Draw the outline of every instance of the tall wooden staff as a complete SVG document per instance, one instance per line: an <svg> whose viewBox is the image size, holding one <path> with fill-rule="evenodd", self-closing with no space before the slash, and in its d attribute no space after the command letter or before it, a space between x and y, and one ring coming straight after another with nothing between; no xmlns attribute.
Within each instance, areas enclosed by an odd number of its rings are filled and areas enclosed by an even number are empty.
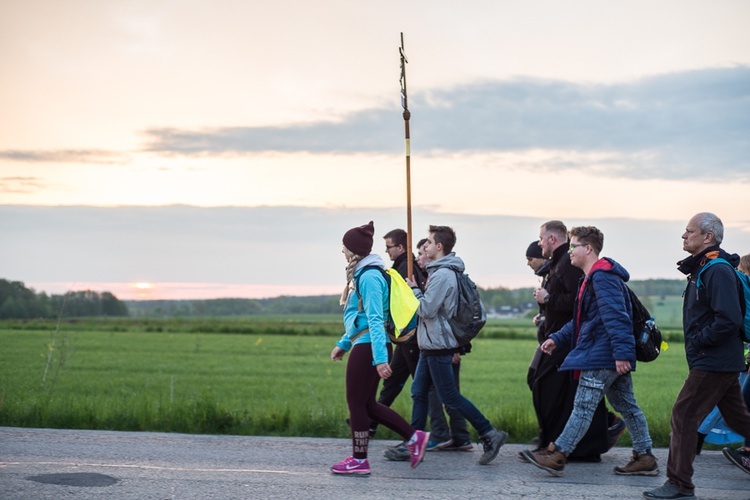
<svg viewBox="0 0 750 500"><path fill-rule="evenodd" d="M408 61L405 55L404 48L404 41L403 32L401 32L401 46L399 47L401 75L400 77L401 93L401 97L403 110L403 116L405 127L405 147L406 169L407 216L407 275L411 278L413 275L412 236L411 199L410 164L410 130L409 126L410 114L408 108L407 91L406 72L405 68Z"/></svg>

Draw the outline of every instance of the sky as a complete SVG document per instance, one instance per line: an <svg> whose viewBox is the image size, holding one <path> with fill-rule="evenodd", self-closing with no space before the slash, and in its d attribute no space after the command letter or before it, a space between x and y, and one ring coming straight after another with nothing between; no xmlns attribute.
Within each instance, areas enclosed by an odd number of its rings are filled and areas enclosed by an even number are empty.
<svg viewBox="0 0 750 500"><path fill-rule="evenodd" d="M741 254L750 253L750 29L750 3L743 1L535 1L397 2L184 0L180 1L6 0L0 5L0 278L22 281L39 292L60 293L70 289L108 290L125 299L249 297L338 293L343 283L342 234L351 227L375 220L375 250L385 256L381 236L394 227L406 227L405 140L400 94L399 46L404 35L411 144L410 177L414 237L424 237L428 224L453 224L458 235L457 250L480 287L536 285L522 255L544 221L561 218L569 225L598 225L605 233L604 253L623 263L635 279L680 278L673 264L683 257L680 236L693 213L713 211L726 223L725 248Z"/></svg>

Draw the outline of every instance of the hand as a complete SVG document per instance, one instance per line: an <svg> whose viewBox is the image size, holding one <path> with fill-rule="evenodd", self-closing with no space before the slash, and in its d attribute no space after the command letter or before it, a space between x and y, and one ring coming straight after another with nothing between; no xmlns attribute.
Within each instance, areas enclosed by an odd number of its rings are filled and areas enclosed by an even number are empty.
<svg viewBox="0 0 750 500"><path fill-rule="evenodd" d="M415 280L414 275L411 276L406 278L405 280L408 285L412 288L418 287L417 286L417 284Z"/></svg>
<svg viewBox="0 0 750 500"><path fill-rule="evenodd" d="M454 353L452 359L452 364L457 365L455 364L459 364L461 361L461 357L460 353Z"/></svg>
<svg viewBox="0 0 750 500"><path fill-rule="evenodd" d="M537 313L534 317L533 320L533 324L538 327L541 321L541 313Z"/></svg>
<svg viewBox="0 0 750 500"><path fill-rule="evenodd" d="M332 351L331 353L331 357L332 361L342 360L346 352L338 346L335 346Z"/></svg>
<svg viewBox="0 0 750 500"><path fill-rule="evenodd" d="M392 375L392 371L390 365L387 363L382 363L375 366L379 375L382 379L386 379L390 377Z"/></svg>
<svg viewBox="0 0 750 500"><path fill-rule="evenodd" d="M618 375L622 375L626 374L631 371L631 365L629 361L625 360L616 360L616 367Z"/></svg>
<svg viewBox="0 0 750 500"><path fill-rule="evenodd" d="M542 351L546 354L550 355L556 348L556 345L553 339L548 339L543 342L540 347Z"/></svg>
<svg viewBox="0 0 750 500"><path fill-rule="evenodd" d="M546 289L542 288L536 288L533 294L534 298L539 304L543 304L545 303L545 299L549 294Z"/></svg>

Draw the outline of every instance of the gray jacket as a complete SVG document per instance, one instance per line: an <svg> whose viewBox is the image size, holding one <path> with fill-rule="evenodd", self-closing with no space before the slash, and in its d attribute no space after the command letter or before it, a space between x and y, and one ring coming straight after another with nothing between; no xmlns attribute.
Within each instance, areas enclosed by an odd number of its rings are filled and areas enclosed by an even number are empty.
<svg viewBox="0 0 750 500"><path fill-rule="evenodd" d="M439 354L447 354L460 351L460 349L448 323L448 318L452 317L456 310L458 300L456 274L450 267L454 267L458 272L463 272L465 268L463 261L452 252L438 260L427 264L426 268L428 275L427 284L424 292L415 287L414 292L420 303L417 313L419 320L417 332L418 342L421 351L446 351Z"/></svg>

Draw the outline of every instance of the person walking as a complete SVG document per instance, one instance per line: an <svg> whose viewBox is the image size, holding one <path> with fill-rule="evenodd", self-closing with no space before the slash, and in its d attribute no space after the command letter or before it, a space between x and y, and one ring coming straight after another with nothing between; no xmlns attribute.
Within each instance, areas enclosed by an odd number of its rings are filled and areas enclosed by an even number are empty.
<svg viewBox="0 0 750 500"><path fill-rule="evenodd" d="M344 333L331 352L332 361L342 360L345 354L350 352L346 368L346 395L352 440L352 455L331 467L331 473L366 475L372 473L367 459L370 435L369 424L372 420L393 430L405 440L411 455L411 467L417 467L423 459L430 433L415 429L395 411L384 405L377 403L376 396L379 380L393 375L388 361L391 354L391 346L385 330L385 323L389 313L389 300L388 285L383 275L385 264L379 255L371 254L373 242L374 225L371 220L368 224L350 229L344 234L342 251L347 261L346 274L346 283L340 302L344 307Z"/></svg>
<svg viewBox="0 0 750 500"><path fill-rule="evenodd" d="M434 386L440 401L448 408L458 411L478 432L484 451L479 460L479 465L487 465L495 459L508 434L503 431L498 431L473 403L460 393L453 368L462 351L451 329L448 319L454 315L458 305L457 281L456 272L464 272L464 263L452 250L456 242L456 234L451 227L431 225L424 249L429 262L426 267L428 274L426 290L422 292L414 278L410 277L407 281L420 303L417 312L419 319L417 332L420 356L412 386L412 396L413 400L412 421L415 428L424 429L427 419L430 386Z"/></svg>
<svg viewBox="0 0 750 500"><path fill-rule="evenodd" d="M632 303L625 284L630 274L618 263L610 258L600 258L604 240L603 233L594 226L571 228L569 250L571 264L584 272L575 303L574 318L547 339L541 346L543 353L550 355L558 348L567 346L570 350L559 369L573 372L578 382L572 411L561 433L545 449L523 452L530 463L555 475L561 475L567 462L567 458L587 432L596 410L606 395L610 403L624 418L631 435L634 450L629 464L613 468L617 475L655 475L659 473L656 459L652 453L652 443L646 419L634 396L631 373L636 367L635 339L633 335Z"/></svg>
<svg viewBox="0 0 750 500"><path fill-rule="evenodd" d="M710 260L721 257L735 267L741 262L738 254L730 254L721 248L724 230L722 220L713 213L703 212L695 215L689 220L682 236L684 249L690 256L678 262L678 270L687 276L687 283L683 298L683 324L686 356L689 372L671 411L671 435L667 465L667 481L660 487L643 493L645 498L694 498L693 463L697 452L698 430L700 424L717 404L727 425L746 439L750 438L750 413L744 403L737 374L745 368L742 337L742 292L734 270L728 265L712 265L701 274L702 269ZM730 462L750 474L750 458L749 453L725 448L724 453ZM700 273L703 285L700 289L695 281Z"/></svg>
<svg viewBox="0 0 750 500"><path fill-rule="evenodd" d="M543 258L548 259L547 276L534 292L534 298L539 305L545 320L538 331L538 340L540 345L573 318L576 295L583 270L571 264L566 224L559 220L550 220L540 226L538 243ZM551 355L538 357L530 383L533 403L537 418L539 433L536 450L542 449L562 432L571 414L578 383L569 372L559 369L571 347L567 344L558 347ZM567 458L585 461L600 461L600 455L611 447L624 429L624 422L613 415L609 425L606 404L602 401L597 408L587 432ZM609 439L608 426L613 425L613 441ZM520 451L519 458L526 460L526 454Z"/></svg>

